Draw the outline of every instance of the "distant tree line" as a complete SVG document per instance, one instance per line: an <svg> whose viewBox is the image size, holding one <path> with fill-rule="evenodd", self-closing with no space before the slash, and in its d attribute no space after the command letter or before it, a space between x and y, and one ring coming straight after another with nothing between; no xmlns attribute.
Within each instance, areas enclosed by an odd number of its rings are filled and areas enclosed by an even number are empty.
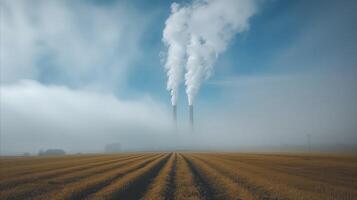
<svg viewBox="0 0 357 200"><path fill-rule="evenodd" d="M41 156L57 156L64 155L67 153L62 149L50 149L46 150L40 150L38 155Z"/></svg>

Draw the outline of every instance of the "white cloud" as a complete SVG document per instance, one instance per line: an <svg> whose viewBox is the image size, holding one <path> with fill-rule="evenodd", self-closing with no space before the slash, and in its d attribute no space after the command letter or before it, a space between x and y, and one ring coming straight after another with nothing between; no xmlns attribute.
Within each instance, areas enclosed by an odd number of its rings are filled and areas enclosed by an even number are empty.
<svg viewBox="0 0 357 200"><path fill-rule="evenodd" d="M22 79L32 79L37 80L44 76L52 76L47 79L63 78L69 84L78 86L88 84L94 81L109 87L113 82L117 83L123 80L131 62L140 55L139 42L148 21L152 19L150 13L146 13L143 19L142 12L119 2L112 5L97 6L89 2L57 1L46 1L40 0L32 1L20 0L14 1L6 0L1 2L1 60L1 83L12 83ZM44 65L51 70L43 69ZM50 75L48 71L54 72Z"/></svg>
<svg viewBox="0 0 357 200"><path fill-rule="evenodd" d="M223 91L224 99L220 100L217 108L211 106L207 111L203 111L201 115L206 117L200 120L201 127L204 132L220 133L221 138L218 137L216 141L222 144L238 145L236 147L247 145L267 146L272 145L286 144L301 145L306 144L307 134L312 136L313 145L320 144L354 144L357 139L356 131L357 127L355 120L357 116L357 107L354 105L357 100L356 87L354 75L339 74L336 72L327 74L314 72L309 74L297 74L249 76L236 77L209 83L216 86L220 86ZM229 142L226 138L230 138Z"/></svg>
<svg viewBox="0 0 357 200"><path fill-rule="evenodd" d="M115 141L122 142L125 148L138 148L142 145L148 144L143 142L141 137L147 138L153 135L168 133L171 118L166 109L161 105L155 102L148 97L135 101L121 101L111 95L100 94L96 93L70 89L66 87L52 86L46 86L33 81L23 81L18 83L1 87L1 100L0 104L1 126L1 149L3 153L12 152L37 151L41 148L51 148L58 147L73 151L98 151L102 150L105 144ZM131 142L133 146L128 145Z"/></svg>
<svg viewBox="0 0 357 200"><path fill-rule="evenodd" d="M25 10L25 4L18 1L2 1L0 5L1 12L0 13L1 17L0 18L1 22L0 35L1 44L0 42L1 68L1 81L6 81L15 80L21 78L28 78L32 77L37 73L37 69L33 68L34 58L35 53L33 47L36 46L36 37L35 32L28 21Z"/></svg>

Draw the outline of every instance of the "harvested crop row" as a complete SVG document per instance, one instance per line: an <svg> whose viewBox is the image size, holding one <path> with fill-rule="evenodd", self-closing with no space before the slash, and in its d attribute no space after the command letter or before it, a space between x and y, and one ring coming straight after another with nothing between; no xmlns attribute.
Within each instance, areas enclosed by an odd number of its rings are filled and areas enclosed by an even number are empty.
<svg viewBox="0 0 357 200"><path fill-rule="evenodd" d="M279 179L277 182L272 181L277 178L272 177L269 179L265 178L268 174L277 175L275 172L262 170L264 169L252 170L257 166L248 165L246 166L238 161L234 160L234 161L218 157L200 155L195 157L198 160L203 159L206 164L219 171L226 176L231 178L233 181L246 188L254 195L255 199L259 199L264 197L278 199L285 198L293 197L300 192L287 186L285 180L282 185ZM286 195L286 192L290 193L294 193L294 196ZM274 193L275 198L273 196Z"/></svg>
<svg viewBox="0 0 357 200"><path fill-rule="evenodd" d="M176 153L173 153L169 160L163 168L159 173L159 174L150 185L148 190L145 194L142 199L145 200L158 200L173 199L174 185L175 177L176 161L177 157Z"/></svg>
<svg viewBox="0 0 357 200"><path fill-rule="evenodd" d="M301 177L288 174L265 169L254 165L249 165L219 158L214 158L207 156L204 161L211 164L210 165L226 174L227 176L231 177L237 182L247 188L248 188L258 197L264 194L270 193L270 197L273 194L282 198L296 199L297 197L305 199L329 199L332 197L340 197L337 199L351 199L352 196L356 196L357 192L337 186L330 186L321 182L312 181L308 179ZM238 168L239 174L237 171Z"/></svg>
<svg viewBox="0 0 357 200"><path fill-rule="evenodd" d="M354 178L357 174L356 166L357 160L352 157L344 156L339 157L333 156L326 158L326 156L312 155L288 155L256 155L242 156L238 153L233 155L216 157L222 159L234 161L238 162L244 165L254 166L255 168L259 168L270 171L274 174L275 172L290 175L298 176L305 181L313 181L314 183L319 182L323 183L324 185L329 184L333 187L340 186L346 188L353 189L357 189L357 183ZM321 166L324 166L323 170L320 170ZM307 189L311 188L309 185Z"/></svg>
<svg viewBox="0 0 357 200"><path fill-rule="evenodd" d="M47 179L42 181L35 181L31 183L26 184L22 184L14 188L2 191L1 196L2 198L17 197L32 197L64 187L65 184L68 184L73 182L77 182L84 178L89 178L93 176L97 176L104 173L114 169L119 169L117 168L123 167L132 163L134 163L154 156L154 154L152 155L147 154L146 156L141 155L137 157L124 159L119 162L102 166L93 166L90 168L85 170L79 171L72 173L66 174L62 176L51 179Z"/></svg>
<svg viewBox="0 0 357 200"><path fill-rule="evenodd" d="M192 164L194 163L190 162L184 155L182 156L189 169L192 173L193 174L194 184L197 188L200 194L201 195L199 195L201 199L209 200L210 199L214 199L213 190L212 186L208 184L207 180L206 179L203 175L203 174L199 172L197 167Z"/></svg>
<svg viewBox="0 0 357 200"><path fill-rule="evenodd" d="M122 160L119 162L109 165L107 165L99 167L92 168L82 171L70 174L67 174L63 176L55 178L53 181L57 183L61 183L65 184L70 183L75 181L79 181L79 179L86 177L88 177L104 173L114 169L119 169L120 167L124 167L133 163L156 156L155 154L148 154L146 155L141 155L137 157L128 159Z"/></svg>
<svg viewBox="0 0 357 200"><path fill-rule="evenodd" d="M186 160L192 167L195 172L196 170L200 177L202 177L207 184L207 186L212 192L213 199L253 199L253 196L247 190L243 188L238 185L228 177L224 176L216 170L200 160L197 159L185 154L184 157Z"/></svg>
<svg viewBox="0 0 357 200"><path fill-rule="evenodd" d="M49 156L41 156L21 157L2 157L0 162L1 164L0 168L6 168L10 166L18 165L27 166L42 164L46 164L62 162L68 160L73 160L93 158L97 157L102 155L97 155L92 154L88 155L77 155L57 156L53 157Z"/></svg>
<svg viewBox="0 0 357 200"><path fill-rule="evenodd" d="M165 156L158 159L137 170L127 174L120 179L117 180L111 184L96 193L92 193L88 198L89 199L97 200L112 199L140 199L146 190L150 183L155 177L163 166L167 161L171 155L166 154Z"/></svg>
<svg viewBox="0 0 357 200"><path fill-rule="evenodd" d="M222 178L228 180L225 182L230 182L232 186L233 185L237 185L235 187L241 191L238 191L241 195L243 199L280 199L276 196L273 196L272 193L260 186L251 183L239 176L239 170L237 173L237 168L232 168L224 170L225 165L224 167L223 161L221 162L215 160L214 161L212 157L207 157L203 159L197 156L194 156L193 159L197 162L201 163L201 165L204 165L217 173L219 173Z"/></svg>
<svg viewBox="0 0 357 200"><path fill-rule="evenodd" d="M103 161L101 160L97 162L81 164L78 166L73 166L65 168L55 168L52 170L39 173L29 174L25 176L16 177L9 179L4 180L0 182L0 190L2 190L6 189L27 183L47 179L66 174L71 173L78 171L80 171L94 167L97 167L122 161L127 159L131 159L136 157L138 156L131 156L128 158L119 158L112 160Z"/></svg>
<svg viewBox="0 0 357 200"><path fill-rule="evenodd" d="M118 159L128 157L134 156L135 155L121 156L117 156L112 155L110 156L98 156L85 159L76 159L78 160L68 159L69 160L64 159L57 163L57 162L46 164L37 163L36 165L24 166L16 164L13 165L15 166L8 167L7 170L2 170L2 178L5 179L10 179L19 177L23 177L27 175L33 175L36 173L43 173L48 172L62 168L62 169L67 168L76 167L82 165L87 165L95 162L99 162Z"/></svg>
<svg viewBox="0 0 357 200"><path fill-rule="evenodd" d="M118 179L130 173L135 171L148 165L156 160L158 160L164 156L160 154L152 157L141 160L127 166L107 172L107 173L94 176L80 181L65 185L63 188L52 193L42 195L37 199L82 199L93 193L94 193L116 181Z"/></svg>
<svg viewBox="0 0 357 200"><path fill-rule="evenodd" d="M176 174L175 181L175 188L174 199L177 200L197 200L202 199L204 198L200 195L200 191L197 184L196 184L194 180L194 176L187 163L183 158L181 154L178 154L177 159Z"/></svg>
<svg viewBox="0 0 357 200"><path fill-rule="evenodd" d="M26 177L41 176L41 174L50 174L59 170L75 169L78 168L85 166L102 163L119 161L124 159L134 158L141 155L136 155L132 154L134 155L120 156L102 156L104 157L99 156L94 158L82 160L83 159L79 159L79 161L68 161L66 160L59 164L43 165L39 167L34 167L31 169L24 170L19 170L16 175L11 175L5 174L9 177L5 177L0 181L0 185L4 185L5 183L10 182L13 180L24 179L26 179Z"/></svg>
<svg viewBox="0 0 357 200"><path fill-rule="evenodd" d="M3 172L2 176L4 177L9 176L7 177L12 177L16 175L23 175L31 173L39 172L43 172L49 170L60 167L68 167L83 163L90 163L96 161L113 159L117 158L131 156L129 155L123 155L104 155L78 156L58 157L60 158L53 157L49 157L41 158L35 157L31 158L28 162L23 162L20 158L15 161L7 164L3 164L3 159L0 159L1 165L1 171Z"/></svg>

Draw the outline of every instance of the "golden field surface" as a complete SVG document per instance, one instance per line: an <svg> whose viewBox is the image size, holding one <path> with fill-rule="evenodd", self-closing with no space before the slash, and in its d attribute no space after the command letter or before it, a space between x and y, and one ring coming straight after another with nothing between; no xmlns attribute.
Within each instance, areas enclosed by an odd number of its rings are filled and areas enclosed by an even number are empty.
<svg viewBox="0 0 357 200"><path fill-rule="evenodd" d="M185 200L208 199L303 199L311 200L318 199L325 200L334 199L338 200L351 199L357 199L357 157L350 155L327 155L287 154L257 154L235 153L122 153L124 154L100 155L81 155L50 157L2 157L0 165L0 199L74 199L122 199L126 200L135 199L160 200L175 199Z"/></svg>

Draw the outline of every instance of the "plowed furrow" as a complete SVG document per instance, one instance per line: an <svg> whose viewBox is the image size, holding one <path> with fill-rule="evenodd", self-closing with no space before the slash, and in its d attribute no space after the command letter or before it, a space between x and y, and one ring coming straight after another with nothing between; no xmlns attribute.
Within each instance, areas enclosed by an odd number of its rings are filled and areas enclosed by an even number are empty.
<svg viewBox="0 0 357 200"><path fill-rule="evenodd" d="M193 164L191 160L190 160L184 155L183 154L183 159L184 159L188 166L190 171L192 172L195 185L197 188L199 192L200 199L208 200L215 199L213 193L212 194L213 189L212 186L210 186L205 177L205 174L201 173L199 169Z"/></svg>
<svg viewBox="0 0 357 200"><path fill-rule="evenodd" d="M102 166L98 167L92 167L88 169L77 172L66 174L62 176L50 179L35 181L33 183L23 184L17 187L2 191L1 198L15 197L19 197L17 198L23 197L32 198L42 194L50 192L63 187L67 184L69 184L73 182L77 182L84 178L88 179L88 178L102 174L110 171L114 169L119 169L126 166L144 159L150 158L155 155L146 155L145 157L141 156L136 157L129 159L122 160L121 162L116 163Z"/></svg>
<svg viewBox="0 0 357 200"><path fill-rule="evenodd" d="M197 184L195 183L194 176L192 171L189 167L187 163L183 158L181 154L177 155L176 169L175 180L175 184L174 199L177 200L196 200L203 199L200 195L199 189Z"/></svg>
<svg viewBox="0 0 357 200"><path fill-rule="evenodd" d="M0 190L4 190L9 188L14 187L28 183L32 183L37 182L48 179L75 172L80 171L81 171L95 167L98 167L106 165L115 163L120 162L138 157L139 156L133 156L126 158L122 158L106 161L102 161L86 164L82 164L78 166L74 166L66 168L56 168L50 171L43 172L26 175L27 176L16 177L12 179L8 179L1 181L0 182Z"/></svg>
<svg viewBox="0 0 357 200"><path fill-rule="evenodd" d="M255 199L275 200L282 199L287 199L278 197L272 193L268 190L261 186L250 183L249 180L246 179L239 176L239 171L235 171L231 169L228 169L222 162L215 160L211 158L206 158L204 159L198 156L194 156L194 158L197 161L203 162L208 166L215 170L223 176L230 179L232 181L237 184L248 192L249 192L251 197Z"/></svg>
<svg viewBox="0 0 357 200"><path fill-rule="evenodd" d="M84 158L80 157L60 158L51 162L46 162L46 158L39 159L34 158L33 164L25 164L17 163L15 166L3 168L0 171L2 172L1 176L4 178L13 178L21 176L22 177L31 174L48 172L60 168L68 168L80 165L88 164L96 162L105 161L123 158L133 156L129 154L127 155L106 155L86 156ZM47 158L52 160L56 158L50 157L52 158Z"/></svg>
<svg viewBox="0 0 357 200"><path fill-rule="evenodd" d="M174 153L174 159L170 172L169 171L169 176L167 182L165 198L166 197L168 197L163 199L169 200L173 200L174 198L174 193L176 189L176 183L175 185L176 180L176 176L177 160L177 153Z"/></svg>
<svg viewBox="0 0 357 200"><path fill-rule="evenodd" d="M149 185L157 175L161 169L167 161L171 155L166 155L137 170L127 174L120 179L114 182L101 190L97 192L93 192L87 199L99 200L110 199L139 199L143 196Z"/></svg>
<svg viewBox="0 0 357 200"><path fill-rule="evenodd" d="M176 162L176 157L177 159L176 153L173 153L169 160L159 173L157 177L153 180L148 189L145 193L142 199L143 200L172 200L173 198L175 188L174 185Z"/></svg>
<svg viewBox="0 0 357 200"><path fill-rule="evenodd" d="M88 179L80 181L81 182L66 185L63 189L52 194L50 194L51 199L73 199L71 200L83 199L87 197L91 194L93 194L99 191L109 185L113 183L117 180L141 168L144 168L145 166L158 160L162 160L163 155L161 154L152 158L146 159L130 165L126 167L115 170L99 176L92 177ZM41 198L45 199L49 199L49 195L46 195Z"/></svg>
<svg viewBox="0 0 357 200"><path fill-rule="evenodd" d="M250 190L258 199L267 196L266 198L275 199L294 199L297 195L304 199L313 199L312 197L319 199L328 199L332 196L337 196L341 199L349 199L350 196L355 196L357 192L352 192L346 188L339 185L332 186L327 183L314 181L297 176L290 174L286 174L272 170L266 169L262 166L251 165L237 161L233 161L222 158L214 158L210 156L200 156L198 157L203 157L206 161L216 165L216 168L220 168L222 170L229 176L235 179L236 182L239 183Z"/></svg>

